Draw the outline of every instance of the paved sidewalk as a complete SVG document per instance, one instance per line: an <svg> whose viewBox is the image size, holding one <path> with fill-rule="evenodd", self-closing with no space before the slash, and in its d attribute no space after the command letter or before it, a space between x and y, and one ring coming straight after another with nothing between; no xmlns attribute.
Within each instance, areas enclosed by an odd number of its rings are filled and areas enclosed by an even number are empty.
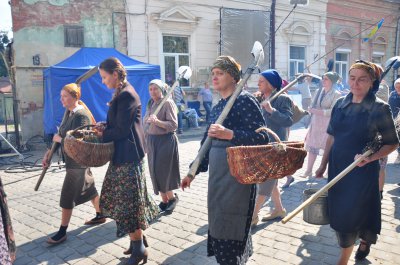
<svg viewBox="0 0 400 265"><path fill-rule="evenodd" d="M0 164L0 172L8 198L18 251L16 265L40 264L87 264L124 264L125 258L122 253L129 243L128 237L117 238L115 222L111 220L104 224L94 227L83 226L85 220L93 217L94 211L89 203L75 207L68 231L68 241L58 246L47 246L46 238L58 230L61 212L59 206L59 198L65 172L59 169L49 170L38 192L33 191L40 171L21 173L5 173L5 166ZM206 197L207 191L207 174L200 174L192 184L191 188L184 192L177 192L181 200L173 214L167 216L163 216L146 231L150 247L150 254L148 264L168 264L179 265L196 264L201 265L216 264L215 259L206 257L207 215ZM304 222L301 213L288 223L274 222L260 223L253 231L254 253L248 265L279 264L335 264L339 254L335 236L329 225L321 226L311 225ZM359 264L399 264L400 256L400 187L396 185L400 180L400 166L394 165L395 156L393 153L389 159L384 197L382 204L382 232L377 244L373 246L367 260ZM295 176L295 181L289 188L282 191L283 204L289 212L302 203L302 191L310 187L321 187L326 180L305 179L298 177L305 169L300 169ZM180 137L181 176L187 173L188 165L196 157L201 131L189 137ZM96 180L96 186L100 192L106 169L106 166L93 169ZM306 129L296 129L291 131L291 139L304 139ZM33 152L33 156L26 160L33 161L41 157L44 152ZM146 171L149 191L152 192L151 182ZM267 213L269 209L265 207L260 215ZM349 264L354 264L353 256ZM284 183L284 178L279 185ZM158 201L159 197L153 196Z"/></svg>

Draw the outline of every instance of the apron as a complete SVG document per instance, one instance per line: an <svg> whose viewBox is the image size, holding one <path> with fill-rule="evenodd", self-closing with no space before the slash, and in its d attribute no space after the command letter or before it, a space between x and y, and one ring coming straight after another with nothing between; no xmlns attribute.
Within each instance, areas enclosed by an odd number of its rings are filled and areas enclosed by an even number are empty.
<svg viewBox="0 0 400 265"><path fill-rule="evenodd" d="M252 185L240 184L230 173L227 158L226 147L234 146L231 143L224 141L213 140L209 155L209 171L208 194L208 209L209 231L210 235L216 239L235 240L240 241L247 240L249 229L245 229L248 223L249 215L250 202L252 194Z"/></svg>
<svg viewBox="0 0 400 265"><path fill-rule="evenodd" d="M338 232L349 233L368 231L379 235L381 227L381 208L378 183L379 173L379 161L374 161L362 167L356 167L328 191L328 207L331 227ZM369 111L354 111L349 114L345 114L346 109L338 108L336 113L332 117L332 123L334 130L334 142L330 151L328 173L328 181L330 181L353 162L356 154L362 154L362 150L371 139L367 136ZM350 105L347 108L355 106Z"/></svg>

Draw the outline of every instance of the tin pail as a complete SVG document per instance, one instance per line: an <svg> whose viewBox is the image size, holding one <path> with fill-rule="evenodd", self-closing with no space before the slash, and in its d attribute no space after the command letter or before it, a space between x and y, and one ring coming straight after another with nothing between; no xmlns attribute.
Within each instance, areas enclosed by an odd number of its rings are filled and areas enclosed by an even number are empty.
<svg viewBox="0 0 400 265"><path fill-rule="evenodd" d="M324 225L329 224L328 205L328 200L327 194L324 194L318 198L312 203L303 209L303 220L308 223L318 225ZM303 202L305 201L318 191L318 189L307 189L303 191Z"/></svg>

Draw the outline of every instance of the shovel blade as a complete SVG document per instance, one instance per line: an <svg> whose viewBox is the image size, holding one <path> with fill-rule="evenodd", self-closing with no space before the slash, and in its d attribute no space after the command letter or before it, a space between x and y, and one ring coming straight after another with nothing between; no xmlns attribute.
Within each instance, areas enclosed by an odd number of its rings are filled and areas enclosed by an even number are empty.
<svg viewBox="0 0 400 265"><path fill-rule="evenodd" d="M391 64L393 68L396 69L395 66L397 63L398 62L400 61L400 56L395 56L390 58L386 61L385 66L385 68L388 68ZM398 69L398 66L397 67Z"/></svg>
<svg viewBox="0 0 400 265"><path fill-rule="evenodd" d="M255 41L251 52L255 59L256 65L256 67L259 67L264 61L264 52L262 44L258 41Z"/></svg>
<svg viewBox="0 0 400 265"><path fill-rule="evenodd" d="M78 78L75 82L76 84L80 85L81 83L89 78L98 72L98 66L96 66L92 68L79 77Z"/></svg>
<svg viewBox="0 0 400 265"><path fill-rule="evenodd" d="M180 66L178 69L178 77L179 75L178 79L185 78L187 80L191 77L192 73L192 71L190 67L188 66Z"/></svg>

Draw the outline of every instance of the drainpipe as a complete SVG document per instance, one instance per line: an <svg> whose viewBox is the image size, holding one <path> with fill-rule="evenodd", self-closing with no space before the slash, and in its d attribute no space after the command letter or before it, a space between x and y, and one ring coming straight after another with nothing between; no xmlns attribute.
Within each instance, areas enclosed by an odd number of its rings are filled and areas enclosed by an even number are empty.
<svg viewBox="0 0 400 265"><path fill-rule="evenodd" d="M397 23L396 31L395 44L395 53L394 55L396 56L400 54L399 48L400 36L399 37L400 31L400 18L399 16ZM395 81L398 75L398 69L393 69L393 80L392 84Z"/></svg>
<svg viewBox="0 0 400 265"><path fill-rule="evenodd" d="M271 6L271 10L270 29L271 39L270 52L270 68L275 69L275 16L276 0L272 0Z"/></svg>

